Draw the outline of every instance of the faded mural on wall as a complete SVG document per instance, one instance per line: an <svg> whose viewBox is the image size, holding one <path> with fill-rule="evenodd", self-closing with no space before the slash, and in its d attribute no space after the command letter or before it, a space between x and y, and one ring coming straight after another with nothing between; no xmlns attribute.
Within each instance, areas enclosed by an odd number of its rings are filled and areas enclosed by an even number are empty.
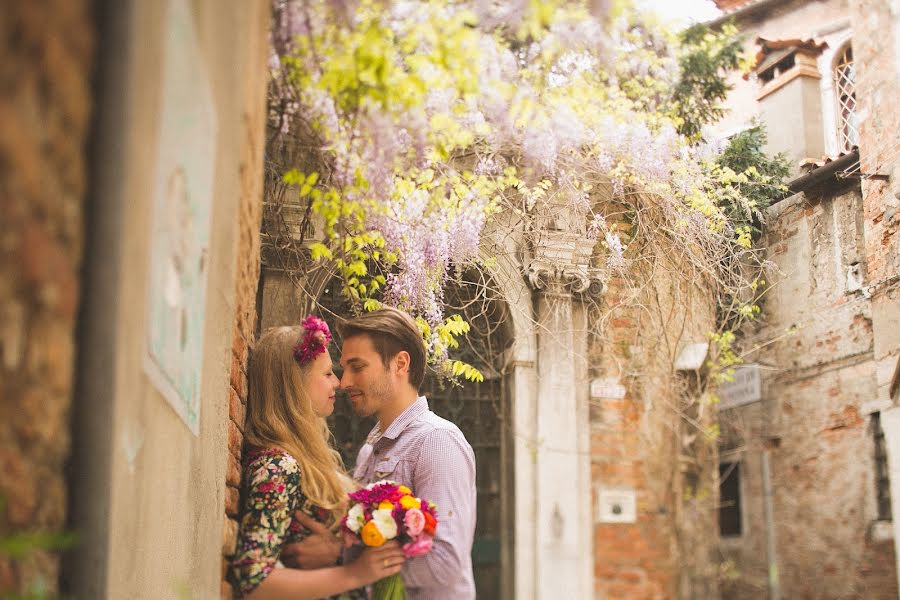
<svg viewBox="0 0 900 600"><path fill-rule="evenodd" d="M162 80L159 141L157 155L152 226L145 363L145 370L152 382L194 433L198 434L209 241L216 138L216 119L207 70L203 63L190 9L186 0L171 0L168 10Z"/></svg>

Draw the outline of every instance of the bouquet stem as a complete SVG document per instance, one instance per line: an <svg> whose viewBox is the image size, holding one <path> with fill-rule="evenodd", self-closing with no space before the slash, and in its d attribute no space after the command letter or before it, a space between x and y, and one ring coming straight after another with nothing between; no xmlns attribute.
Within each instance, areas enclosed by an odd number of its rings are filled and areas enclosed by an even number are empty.
<svg viewBox="0 0 900 600"><path fill-rule="evenodd" d="M372 592L370 598L372 600L407 600L408 596L406 590L405 585L400 574L398 573L373 583Z"/></svg>

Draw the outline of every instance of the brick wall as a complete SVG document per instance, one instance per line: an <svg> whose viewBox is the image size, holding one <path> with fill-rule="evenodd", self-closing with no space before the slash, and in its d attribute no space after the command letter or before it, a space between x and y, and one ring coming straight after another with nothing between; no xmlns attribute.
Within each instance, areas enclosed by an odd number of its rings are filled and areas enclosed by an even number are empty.
<svg viewBox="0 0 900 600"><path fill-rule="evenodd" d="M761 243L777 268L767 278L771 285L763 303L763 318L748 335L747 348L758 347L746 360L762 365L762 401L721 412L723 441L728 450L727 461L740 461L742 535L722 540L722 554L734 562L736 578L722 589L729 599L757 598L766 593L769 572L762 467L762 452L770 455L775 548L783 597L895 599L893 549L875 536L876 524L873 439L868 412L876 394L876 367L873 358L873 312L871 302L848 274L856 264L864 261L863 200L856 183L834 181L826 191L808 196L800 194L777 203L767 211L765 236Z"/></svg>
<svg viewBox="0 0 900 600"><path fill-rule="evenodd" d="M31 532L59 532L65 521L66 491L63 469L69 453L68 417L72 393L74 333L80 290L79 270L83 243L82 219L86 174L84 154L91 106L90 80L95 32L87 0L50 0L42 2L5 2L0 27L0 143L0 196L3 204L0 243L0 412L0 493L6 505L0 509L0 537ZM0 555L0 592L23 591L40 582L51 592L57 589L58 558L52 553L40 551L15 561Z"/></svg>
<svg viewBox="0 0 900 600"><path fill-rule="evenodd" d="M644 411L634 391L629 389L625 397L620 399L593 398L591 404L591 468L594 491L593 506L597 506L597 495L601 488L624 488L636 490L639 517L634 524L594 523L594 569L595 595L602 598L672 598L675 591L675 567L671 550L672 525L668 517L646 508L658 502L648 484L646 457L643 452L641 420ZM614 377L622 381L621 372L614 366L626 356L611 356L615 348L626 348L636 344L635 311L617 306L625 290L621 281L612 280L607 289L607 298L611 308L607 330L608 340L592 362L601 377Z"/></svg>
<svg viewBox="0 0 900 600"><path fill-rule="evenodd" d="M896 109L895 101L900 95L900 69L895 48L899 17L891 15L890 3L879 0L860 0L851 3L854 33L853 42L854 60L858 65L856 93L860 118L860 142L861 168L863 172L890 175L890 181L863 181L864 208L867 224L867 243L868 275L873 284L900 274L900 203L898 196L900 192L900 114Z"/></svg>
<svg viewBox="0 0 900 600"><path fill-rule="evenodd" d="M850 3L851 21L854 33L853 42L854 60L857 64L857 80L856 87L857 111L860 121L860 164L863 173L889 176L887 181L864 180L862 184L865 221L867 277L873 304L874 352L878 367L879 399L887 401L889 383L900 355L900 114L896 109L896 98L900 96L900 54L898 39L900 35L900 17L895 4L878 0L857 0Z"/></svg>
<svg viewBox="0 0 900 600"><path fill-rule="evenodd" d="M250 97L247 102L242 130L245 137L242 149L240 180L241 184L241 198L238 218L239 240L237 251L235 311L234 317L230 382L228 437L228 458L226 470L225 519L222 554L222 599L231 599L234 594L231 586L225 579L229 556L234 552L238 527L239 493L241 474L241 458L247 390L247 370L248 349L254 340L257 323L256 297L260 274L260 233L262 209L264 118L265 103L263 98ZM249 76L264 80L268 73L262 64L258 64L258 71ZM265 88L261 81L259 85L248 85L247 89L253 93ZM265 60L266 51L260 55Z"/></svg>
<svg viewBox="0 0 900 600"><path fill-rule="evenodd" d="M597 598L645 598L650 599L716 597L715 536L709 534L715 529L715 442L709 442L682 418L682 411L696 411L699 407L680 375L673 372L672 364L683 343L704 340L704 316L711 312L711 299L695 288L685 289L667 274L667 269L660 269L653 278L641 277L637 280L653 282L638 299L627 282L613 278L608 284L603 305L597 313L599 334L591 348L592 377L617 379L626 389L624 398L591 398L591 457L594 515L594 573L595 593ZM635 523L599 523L597 510L598 492L604 488L624 488L636 491L637 519ZM691 457L693 479L686 478L683 457ZM693 416L705 424L709 418L709 409L704 417Z"/></svg>

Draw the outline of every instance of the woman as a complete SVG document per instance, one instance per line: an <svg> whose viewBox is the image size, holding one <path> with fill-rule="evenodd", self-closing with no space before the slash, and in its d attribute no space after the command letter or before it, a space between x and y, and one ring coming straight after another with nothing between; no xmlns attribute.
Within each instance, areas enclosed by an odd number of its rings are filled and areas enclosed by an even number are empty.
<svg viewBox="0 0 900 600"><path fill-rule="evenodd" d="M351 564L308 570L276 568L283 544L302 540L309 532L293 518L296 510L336 530L345 510L346 493L353 483L343 472L339 456L329 443L330 434L324 418L333 413L335 394L338 384L327 348L331 335L325 322L311 315L298 327L278 327L266 331L254 346L249 367L249 385L245 436L246 454L244 470L243 513L232 570L236 584L245 598L256 600L287 598L293 600L314 599L337 595L345 599L366 598L361 587L400 571L405 557L397 545L367 549Z"/></svg>

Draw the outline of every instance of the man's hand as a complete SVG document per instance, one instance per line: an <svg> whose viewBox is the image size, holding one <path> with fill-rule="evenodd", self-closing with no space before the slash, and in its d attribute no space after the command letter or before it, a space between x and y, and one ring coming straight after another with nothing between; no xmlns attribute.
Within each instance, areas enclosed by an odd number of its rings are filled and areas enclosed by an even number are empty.
<svg viewBox="0 0 900 600"><path fill-rule="evenodd" d="M296 511L294 516L297 521L311 532L303 541L284 545L280 558L285 566L298 569L313 569L334 566L341 552L342 545L339 539L334 535L322 524L302 512Z"/></svg>

